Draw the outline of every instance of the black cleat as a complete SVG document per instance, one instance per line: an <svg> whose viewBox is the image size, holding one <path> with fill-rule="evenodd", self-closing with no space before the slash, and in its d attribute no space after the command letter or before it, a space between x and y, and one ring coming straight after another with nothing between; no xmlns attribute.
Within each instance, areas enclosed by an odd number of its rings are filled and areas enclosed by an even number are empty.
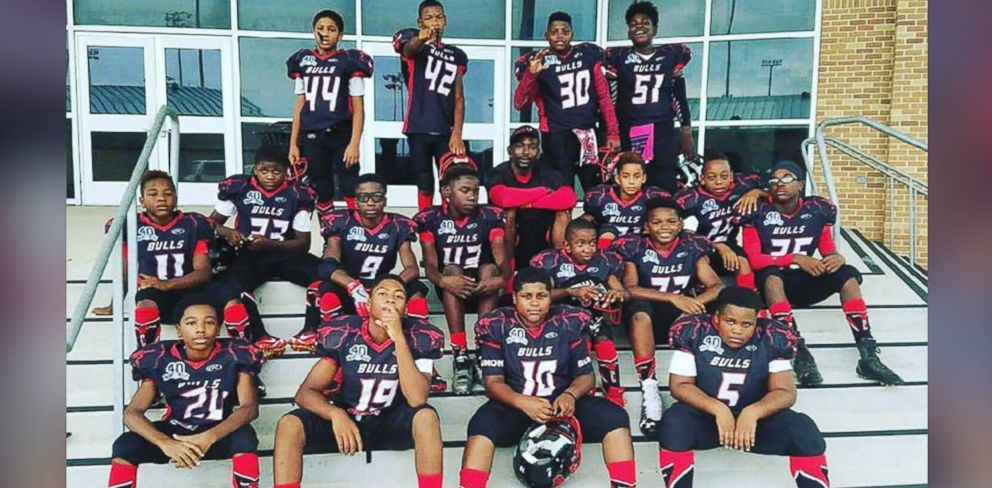
<svg viewBox="0 0 992 488"><path fill-rule="evenodd" d="M858 376L864 379L878 382L884 385L899 385L904 384L904 380L885 365L878 356L879 351L876 340L872 338L867 338L858 342L857 345L860 356L856 369Z"/></svg>
<svg viewBox="0 0 992 488"><path fill-rule="evenodd" d="M800 339L795 359L793 361L793 368L797 379L800 385L806 387L814 387L823 383L823 378L819 371L812 355L806 346L804 340Z"/></svg>
<svg viewBox="0 0 992 488"><path fill-rule="evenodd" d="M259 399L264 398L268 395L267 394L266 386L260 378L256 376L255 379L255 385Z"/></svg>
<svg viewBox="0 0 992 488"><path fill-rule="evenodd" d="M471 393L474 376L474 371L473 362L466 352L459 352L454 355L453 362L453 370L452 391L457 395L468 395Z"/></svg>

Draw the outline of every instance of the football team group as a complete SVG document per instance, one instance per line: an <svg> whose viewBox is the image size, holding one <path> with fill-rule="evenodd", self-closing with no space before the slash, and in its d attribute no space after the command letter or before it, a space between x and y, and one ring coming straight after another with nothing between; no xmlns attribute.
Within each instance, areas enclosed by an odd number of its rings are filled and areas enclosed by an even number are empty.
<svg viewBox="0 0 992 488"><path fill-rule="evenodd" d="M489 481L496 447L518 446L513 471L526 486L557 486L578 467L580 443L601 443L610 487L636 487L635 457L627 401L640 403L639 434L657 441L662 482L667 488L692 486L695 451L722 447L787 457L798 487L829 487L824 440L812 418L792 410L799 385L813 387L824 381L794 317L792 307L810 305L837 294L858 350L857 375L884 385L903 381L881 362L860 287L862 275L840 255L832 233L837 211L829 201L805 194L805 167L790 161L774 162L766 175L734 174L726 155L706 155L697 182L679 181L677 154L695 158L683 69L692 55L685 45L654 45L659 14L652 2L634 2L625 13L630 46L604 50L590 43L572 44L571 16L559 11L548 16L545 48L516 60L515 109L537 105L541 128L521 126L510 134L507 161L485 172L469 157L462 136L467 55L442 39L447 20L440 1L422 1L415 28L400 30L393 39L410 96L403 124L421 208L412 219L387 211L387 181L378 174L359 174L365 80L373 75L373 59L361 51L337 49L346 23L335 11L320 11L312 20L315 47L294 53L285 63L296 93L289 148L266 145L255 152L252 172L222 180L211 216L178 211L175 183L167 173L149 170L142 178L137 240L139 274L133 318L139 347L130 359L138 389L124 413L128 431L114 442L109 487L134 487L140 463L167 463L193 469L204 459L232 459L234 487L259 487L258 437L252 428L265 388L258 376L264 362L290 349L318 356L296 393L295 408L279 418L274 438L273 471L275 488L300 487L304 454L414 449L417 487L441 488L443 448L439 414L429 403L431 394L484 394L488 399L469 419L458 486L483 488ZM277 338L267 331L252 292L264 283L278 278L306 287L303 329L293 337ZM628 336L637 387L623 388L614 328ZM659 343L671 349L667 385L675 402L664 409L655 367ZM447 334L427 320L429 291L420 269L442 303ZM315 212L323 242L322 258L309 254ZM177 324L178 341L159 340L161 323ZM576 177L584 191L581 215L574 219ZM466 333L466 313L477 313L472 349ZM153 423L146 414L164 401L167 414ZM434 364L450 354L451 374L440 375ZM433 205L436 179L442 204ZM484 185L490 205L478 203Z"/></svg>

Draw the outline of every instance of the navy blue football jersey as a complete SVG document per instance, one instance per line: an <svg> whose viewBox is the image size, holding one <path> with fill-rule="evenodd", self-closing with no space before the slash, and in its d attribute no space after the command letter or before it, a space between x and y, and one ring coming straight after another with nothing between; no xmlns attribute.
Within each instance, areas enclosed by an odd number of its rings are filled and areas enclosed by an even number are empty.
<svg viewBox="0 0 992 488"><path fill-rule="evenodd" d="M301 49L289 57L286 62L288 76L292 79L300 79L303 83L305 102L300 113L300 129L305 130L322 130L333 126L344 120L351 120L352 114L349 86L350 79L357 77L367 78L373 75L373 59L363 51L339 49L322 56L312 49Z"/></svg>
<svg viewBox="0 0 992 488"><path fill-rule="evenodd" d="M741 219L741 225L755 227L761 242L761 253L773 256L782 256L788 254L804 254L812 257L819 246L820 236L825 226L836 224L836 207L826 199L816 196L802 197L797 210L791 215L782 214L768 199L759 202L757 211Z"/></svg>
<svg viewBox="0 0 992 488"><path fill-rule="evenodd" d="M408 96L403 129L403 134L450 134L453 129L455 101L454 97L456 76L459 72L463 74L467 72L468 58L464 51L450 44L429 42L412 59L402 58L401 71L408 89ZM393 38L394 50L402 56L403 47L406 43L419 35L419 30L412 28L407 28L396 33Z"/></svg>
<svg viewBox="0 0 992 488"><path fill-rule="evenodd" d="M677 193L676 200L683 208L685 215L695 217L698 222L696 233L705 236L714 243L729 242L736 242L738 231L740 227L740 214L735 211L734 204L747 192L759 186L760 182L760 177L756 175L739 176L738 174L729 190L719 197L708 192L701 186L694 188L686 188Z"/></svg>
<svg viewBox="0 0 992 488"><path fill-rule="evenodd" d="M519 319L514 307L502 307L482 316L476 324L475 332L481 351L480 365L484 376L503 376L506 382L516 393L552 399L562 393L571 383L575 377L592 373L592 366L583 335L592 318L585 310L567 305L553 305L544 323L536 329L527 329Z"/></svg>
<svg viewBox="0 0 992 488"><path fill-rule="evenodd" d="M321 218L322 237L329 239L333 237L340 238L341 244L341 266L351 277L360 279L367 288L380 276L390 273L396 264L400 246L405 242L415 242L417 238L416 231L416 224L410 219L394 213L386 213L377 227L370 229L364 227L356 213L346 210L337 210Z"/></svg>
<svg viewBox="0 0 992 488"><path fill-rule="evenodd" d="M614 241L611 248L617 251L625 261L636 264L638 276L638 286L652 289L667 293L685 294L696 286L696 270L699 259L708 256L713 250L711 243L705 237L682 233L666 255L656 250L647 236L630 236Z"/></svg>
<svg viewBox="0 0 992 488"><path fill-rule="evenodd" d="M138 273L144 275L154 276L161 280L167 280L184 276L193 271L193 261L196 254L208 254L209 241L214 237L214 230L209 220L201 214L193 212L187 213L177 212L173 220L164 225L157 224L145 213L139 214L137 231ZM122 241L126 243L127 233L123 233ZM107 230L112 223L112 219L106 225Z"/></svg>
<svg viewBox="0 0 992 488"><path fill-rule="evenodd" d="M379 344L374 341L369 332L369 327L378 327L358 316L341 316L322 325L318 330L316 354L338 365L341 390L333 402L355 416L375 415L392 405L399 390L399 371L395 355L395 344L389 339ZM443 333L424 318L403 317L403 331L414 360L422 373L429 374L433 371L433 361L441 358L444 338Z"/></svg>
<svg viewBox="0 0 992 488"><path fill-rule="evenodd" d="M641 233L646 215L646 204L649 199L657 197L671 197L668 193L656 187L646 187L634 198L626 202L621 199L614 185L603 184L594 187L585 195L584 206L584 211L594 216L599 227L598 233L611 232L617 237Z"/></svg>
<svg viewBox="0 0 992 488"><path fill-rule="evenodd" d="M572 288L601 285L608 288L607 284L610 276L621 277L623 268L622 258L615 252L611 250L598 250L589 261L584 264L577 264L565 250L548 249L534 256L529 263L531 267L543 269L548 272L552 279L554 288Z"/></svg>
<svg viewBox="0 0 992 488"><path fill-rule="evenodd" d="M546 68L536 75L538 93L533 102L537 105L540 121L541 132L560 132L575 129L587 129L595 127L598 119L601 94L596 85L596 77L601 78L607 95L608 89L602 76L602 68L604 61L604 50L591 42L574 45L566 54L560 55L549 50L543 61ZM521 55L515 62L515 75L518 81L531 76L529 72L529 63L532 53ZM613 113L607 114L608 120L615 118ZM612 101L607 98L606 102L612 106Z"/></svg>
<svg viewBox="0 0 992 488"><path fill-rule="evenodd" d="M271 192L266 192L252 175L234 175L219 183L217 212L226 216L237 213L235 227L243 236L262 236L279 241L291 239L295 236L295 232L309 232L316 194L310 187L294 181L286 181Z"/></svg>
<svg viewBox="0 0 992 488"><path fill-rule="evenodd" d="M217 339L214 350L206 360L199 362L190 361L186 357L184 344L179 341L158 341L136 351L130 357L133 379L139 382L145 380L153 381L157 389L164 397L167 407L163 420L191 430L206 429L227 418L238 403L237 387L240 374L256 375L260 369L262 358L261 352L248 342L238 339Z"/></svg>
<svg viewBox="0 0 992 488"><path fill-rule="evenodd" d="M630 46L611 48L606 51L606 68L617 80L617 117L626 126L632 126L670 121L677 117L683 124L688 124L690 120L689 108L686 100L679 101L673 94L673 84L676 80L674 73L689 63L692 55L690 49L685 44L658 45L650 56L644 56L638 53Z"/></svg>
<svg viewBox="0 0 992 488"><path fill-rule="evenodd" d="M682 376L694 376L696 386L709 396L724 402L735 412L764 398L768 391L768 378L770 373L792 370L790 362L797 344L797 337L792 329L780 322L772 319L758 317L754 337L741 348L734 349L723 343L712 316L706 313L684 317L674 322L670 329L670 345L674 352L670 373Z"/></svg>
<svg viewBox="0 0 992 488"><path fill-rule="evenodd" d="M495 239L504 235L505 223L500 209L487 205L476 206L475 212L459 221L452 218L445 207L434 206L418 213L413 219L418 227L419 235L422 242L435 242L439 266L456 265L464 270L477 269L482 264L494 263L491 243Z"/></svg>

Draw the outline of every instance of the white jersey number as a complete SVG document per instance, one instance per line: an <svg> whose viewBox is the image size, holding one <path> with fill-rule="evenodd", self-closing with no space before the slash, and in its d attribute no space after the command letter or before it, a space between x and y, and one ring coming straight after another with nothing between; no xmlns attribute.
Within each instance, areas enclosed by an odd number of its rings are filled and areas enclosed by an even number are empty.
<svg viewBox="0 0 992 488"><path fill-rule="evenodd" d="M554 390L554 372L558 361L552 360L546 360L544 361L521 361L524 371L525 383L522 394L529 396L537 396L544 397L553 394Z"/></svg>
<svg viewBox="0 0 992 488"><path fill-rule="evenodd" d="M632 99L632 104L639 105L650 103L657 103L660 99L660 93L664 78L664 74L635 74L634 95Z"/></svg>
<svg viewBox="0 0 992 488"><path fill-rule="evenodd" d="M455 65L433 57L428 57L425 72L425 77L429 82L429 89L436 92L441 95L446 96L450 94L452 85L455 79L457 70Z"/></svg>
<svg viewBox="0 0 992 488"><path fill-rule="evenodd" d="M590 96L589 91L591 83L591 77L590 70L584 70L573 73L567 73L559 75L558 77L561 88L561 100L562 108L565 109L584 105L590 102Z"/></svg>
<svg viewBox="0 0 992 488"><path fill-rule="evenodd" d="M335 76L310 76L304 78L305 82L305 90L304 95L306 100L309 104L309 110L312 112L316 111L316 105L319 93L321 101L328 103L330 112L335 112L338 99L338 95L341 83L341 77Z"/></svg>

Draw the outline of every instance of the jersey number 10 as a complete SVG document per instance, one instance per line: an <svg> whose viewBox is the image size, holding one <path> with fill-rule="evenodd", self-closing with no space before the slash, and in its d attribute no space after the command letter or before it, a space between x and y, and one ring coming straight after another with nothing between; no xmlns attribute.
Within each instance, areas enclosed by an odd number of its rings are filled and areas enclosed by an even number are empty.
<svg viewBox="0 0 992 488"><path fill-rule="evenodd" d="M558 361L552 360L546 360L544 361L521 361L524 372L525 383L522 394L528 396L538 396L543 397L551 395L554 391L554 380L553 376Z"/></svg>
<svg viewBox="0 0 992 488"><path fill-rule="evenodd" d="M320 93L322 101L329 103L329 112L335 112L341 81L341 77L337 76L312 76L305 78L305 98L309 104L309 110L312 112L316 111L317 97Z"/></svg>

